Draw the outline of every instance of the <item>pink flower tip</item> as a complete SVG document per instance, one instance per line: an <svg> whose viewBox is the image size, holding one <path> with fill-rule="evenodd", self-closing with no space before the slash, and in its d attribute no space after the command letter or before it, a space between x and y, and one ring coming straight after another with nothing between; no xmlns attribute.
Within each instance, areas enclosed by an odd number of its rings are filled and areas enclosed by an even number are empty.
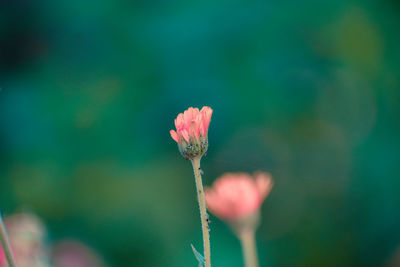
<svg viewBox="0 0 400 267"><path fill-rule="evenodd" d="M270 192L273 186L273 182L269 173L257 172L253 177L245 173L227 173L216 180L211 188L206 188L205 193L207 205L209 209L215 216L228 221L238 219L252 214L258 211L262 203Z"/></svg>
<svg viewBox="0 0 400 267"><path fill-rule="evenodd" d="M206 151L208 147L208 130L212 115L213 111L210 107L204 106L201 110L191 107L182 113L179 114L175 120L175 124L176 130L171 130L170 133L172 139L176 141L182 154L187 158L191 159L197 156L203 155Z"/></svg>

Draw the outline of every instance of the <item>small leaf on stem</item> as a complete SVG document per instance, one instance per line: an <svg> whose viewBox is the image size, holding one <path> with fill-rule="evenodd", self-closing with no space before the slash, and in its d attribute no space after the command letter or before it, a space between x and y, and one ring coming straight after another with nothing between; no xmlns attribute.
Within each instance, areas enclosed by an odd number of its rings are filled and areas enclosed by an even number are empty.
<svg viewBox="0 0 400 267"><path fill-rule="evenodd" d="M199 267L203 267L205 263L205 258L198 252L197 251L191 243L191 247L195 256L199 263Z"/></svg>

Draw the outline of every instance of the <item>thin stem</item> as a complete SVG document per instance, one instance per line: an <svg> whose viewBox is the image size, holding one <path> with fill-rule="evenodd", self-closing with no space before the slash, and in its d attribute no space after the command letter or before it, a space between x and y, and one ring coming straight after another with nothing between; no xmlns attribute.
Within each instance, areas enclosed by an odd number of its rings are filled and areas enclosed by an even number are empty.
<svg viewBox="0 0 400 267"><path fill-rule="evenodd" d="M202 229L203 237L203 243L205 263L205 267L211 267L210 241L209 234L209 230L207 216L205 196L203 187L202 182L200 167L200 157L198 158L193 158L192 162L195 178L197 193L200 211Z"/></svg>
<svg viewBox="0 0 400 267"><path fill-rule="evenodd" d="M9 266L10 267L16 267L16 263L13 255L7 233L1 214L0 215L0 238L1 244L3 248L4 253L7 259Z"/></svg>
<svg viewBox="0 0 400 267"><path fill-rule="evenodd" d="M245 267L257 267L259 266L255 239L255 232L256 231L247 229L245 230L240 232L239 234L239 238L242 246L242 250L244 258L245 263Z"/></svg>

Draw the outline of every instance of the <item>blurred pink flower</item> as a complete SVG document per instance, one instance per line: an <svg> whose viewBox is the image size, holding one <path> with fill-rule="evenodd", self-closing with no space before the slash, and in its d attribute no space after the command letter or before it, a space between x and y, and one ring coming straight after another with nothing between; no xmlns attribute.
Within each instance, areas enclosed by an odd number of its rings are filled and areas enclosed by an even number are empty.
<svg viewBox="0 0 400 267"><path fill-rule="evenodd" d="M249 174L243 173L227 173L216 180L211 188L206 188L205 192L206 196L206 201L209 209L213 214L222 219L229 220L233 220L250 215L258 211L263 201L267 197L273 186L273 182L271 176L267 173L259 172L254 174L254 180Z"/></svg>
<svg viewBox="0 0 400 267"><path fill-rule="evenodd" d="M191 107L183 113L180 113L175 120L175 124L176 130L171 130L170 132L171 136L178 144L181 154L187 158L191 159L198 156L202 156L206 151L208 147L208 137L207 139L209 125L213 111L210 107L204 106L199 112L199 108L193 108Z"/></svg>
<svg viewBox="0 0 400 267"><path fill-rule="evenodd" d="M46 230L44 225L40 218L33 214L29 213L17 213L4 219L7 227L9 238L18 267L42 267L49 266L47 251L45 244ZM0 267L4 267L8 266L7 262L0 254Z"/></svg>
<svg viewBox="0 0 400 267"><path fill-rule="evenodd" d="M60 242L54 247L53 252L53 261L54 267L101 267L105 265L100 256L92 249L86 245L79 241L71 239L72 240L65 240Z"/></svg>

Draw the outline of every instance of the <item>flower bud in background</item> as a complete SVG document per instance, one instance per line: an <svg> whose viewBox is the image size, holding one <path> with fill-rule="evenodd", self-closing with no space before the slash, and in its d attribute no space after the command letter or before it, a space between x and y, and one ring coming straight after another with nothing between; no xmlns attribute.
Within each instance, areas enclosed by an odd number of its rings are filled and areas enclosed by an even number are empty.
<svg viewBox="0 0 400 267"><path fill-rule="evenodd" d="M207 206L212 213L221 219L226 221L232 226L235 231L239 231L243 228L250 228L254 229L258 226L259 220L259 209L265 198L267 197L273 186L273 181L268 173L259 172L254 174L254 178L245 173L227 173L216 180L211 188L206 188L205 190Z"/></svg>
<svg viewBox="0 0 400 267"><path fill-rule="evenodd" d="M178 143L179 150L184 157L190 160L197 157L201 157L207 151L208 145L208 130L213 110L209 107L205 106L200 110L200 112L198 108L193 108L191 107L183 113L180 113L175 120L175 124L176 130L170 130L171 137Z"/></svg>
<svg viewBox="0 0 400 267"><path fill-rule="evenodd" d="M45 267L50 266L49 263L47 251L45 244L46 230L44 225L40 219L36 215L29 213L18 213L4 219L7 227L9 238L18 267ZM4 267L8 266L7 261L3 260L0 251L0 267Z"/></svg>
<svg viewBox="0 0 400 267"><path fill-rule="evenodd" d="M106 266L98 253L86 245L79 241L71 239L58 242L53 248L52 257L53 266L56 267L102 267Z"/></svg>

